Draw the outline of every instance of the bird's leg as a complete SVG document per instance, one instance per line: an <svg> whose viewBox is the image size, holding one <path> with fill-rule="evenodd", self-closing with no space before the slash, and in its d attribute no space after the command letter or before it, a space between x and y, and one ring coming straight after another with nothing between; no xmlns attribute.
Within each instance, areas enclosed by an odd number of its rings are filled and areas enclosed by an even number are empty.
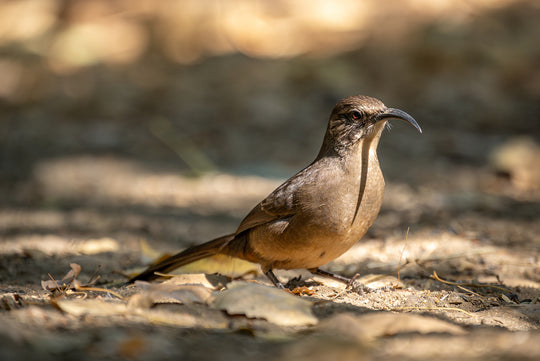
<svg viewBox="0 0 540 361"><path fill-rule="evenodd" d="M355 274L352 278L345 277L340 275L317 268L314 269L309 269L310 272L316 275L324 276L325 277L332 278L338 281L345 283L347 287L347 289L351 289L355 292L363 294L371 291L361 283L354 283L359 276L359 274Z"/></svg>
<svg viewBox="0 0 540 361"><path fill-rule="evenodd" d="M310 272L316 275L318 275L326 277L331 278L344 283L349 286L351 286L354 281L357 277L357 276L350 278L337 274L327 271L323 270L319 268L315 268L313 269L309 269Z"/></svg>
<svg viewBox="0 0 540 361"><path fill-rule="evenodd" d="M276 287L280 289L284 289L285 288L284 286L278 279L273 272L272 269L269 269L269 270L265 272L265 274L270 280L274 285Z"/></svg>

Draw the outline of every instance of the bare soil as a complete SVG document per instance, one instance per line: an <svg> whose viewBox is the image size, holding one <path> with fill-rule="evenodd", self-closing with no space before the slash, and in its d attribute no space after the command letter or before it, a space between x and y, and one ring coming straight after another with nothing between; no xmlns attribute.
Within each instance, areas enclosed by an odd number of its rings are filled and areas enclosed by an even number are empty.
<svg viewBox="0 0 540 361"><path fill-rule="evenodd" d="M519 202L502 195L468 191L467 195L456 195L450 184L443 188L426 183L421 190L389 182L384 207L377 222L368 235L346 254L329 265L328 269L349 276L360 275L352 288L320 277L314 279L306 272L278 272L283 280L301 277L292 288L297 297L309 300L317 324L277 325L260 317L228 313L203 300L190 301L150 299L154 306L127 307L130 297L148 292L137 286L122 286L123 274L137 271L142 263L165 250L173 252L188 243L174 242L175 238L203 240L235 228L241 213L280 181L249 176L210 175L196 180L178 175L168 175L170 184L185 182L191 185L191 194L173 191L174 200L160 196L171 191L153 183L151 189L145 189L144 173L125 174L127 165L118 160L106 178L141 179L137 190L152 207L142 206L109 190L107 205L101 203L99 191L88 200L91 204L64 205L44 204L37 208L18 207L3 211L2 220L6 232L2 244L1 277L2 359L102 359L201 359L205 360L254 358L267 359L324 359L337 357L347 359L432 359L536 359L540 354L537 344L540 339L540 279L538 202ZM199 265L201 271L210 268L236 277L241 282L269 284L263 275L250 273L251 265L208 262ZM76 290L61 286L61 280L72 262L83 268L77 279L83 289ZM44 290L39 282L55 279L64 290L53 292ZM109 162L113 160L97 158L68 163L75 167ZM101 277L93 286L99 291L83 288L96 270ZM208 189L220 189L226 202L207 195ZM178 205L191 202L190 198L198 199L199 206L174 207L164 203L173 202ZM96 301L72 309L62 301ZM477 177L483 172L461 171L455 178ZM400 320L397 315L418 315L422 318ZM373 315L384 319L363 320L363 315ZM98 189L107 187L97 179L93 184ZM391 322L384 318L388 313L394 315ZM430 327L432 320L445 321ZM253 194L242 192L248 185ZM70 174L68 165L61 173ZM221 291L208 287L214 294Z"/></svg>

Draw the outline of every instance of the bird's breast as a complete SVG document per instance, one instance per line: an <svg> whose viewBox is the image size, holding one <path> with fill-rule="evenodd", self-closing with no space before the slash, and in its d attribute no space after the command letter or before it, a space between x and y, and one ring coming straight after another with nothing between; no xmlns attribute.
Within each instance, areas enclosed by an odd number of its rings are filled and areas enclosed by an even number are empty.
<svg viewBox="0 0 540 361"><path fill-rule="evenodd" d="M302 210L291 217L271 223L253 230L253 247L265 261L260 263L270 268L315 268L327 263L338 257L352 247L367 231L374 221L381 206L384 189L384 182L376 154L368 154L367 159L348 159L349 163L357 160L357 164L347 164L336 162L324 165L325 172L321 175L314 175L312 184L306 184L298 194L298 202L303 206Z"/></svg>

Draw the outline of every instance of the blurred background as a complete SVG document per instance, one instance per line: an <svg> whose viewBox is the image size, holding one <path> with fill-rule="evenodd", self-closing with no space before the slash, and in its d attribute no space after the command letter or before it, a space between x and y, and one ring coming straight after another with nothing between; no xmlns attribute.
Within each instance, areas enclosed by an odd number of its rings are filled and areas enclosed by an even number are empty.
<svg viewBox="0 0 540 361"><path fill-rule="evenodd" d="M399 0L389 1L257 0L185 0L171 1L131 0L0 0L0 201L3 253L15 252L18 244L48 244L42 251L50 253L55 241L60 242L57 251L65 250L65 240L96 238L105 250L119 250L118 243L141 240L197 242L233 230L239 218L278 183L312 161L319 149L331 108L340 98L358 93L377 97L387 105L407 111L416 118L425 132L421 135L403 123L394 121L392 130L385 133L378 151L389 188L381 226L427 222L435 206L443 216L450 205L450 218L430 220L444 229L452 217L474 207L508 214L508 205L529 204L520 215L529 221L537 216L540 187L540 3L533 0ZM407 209L429 189L428 208L396 221L384 218L385 209ZM440 202L440 192L458 194ZM485 194L504 198L495 203Z"/></svg>

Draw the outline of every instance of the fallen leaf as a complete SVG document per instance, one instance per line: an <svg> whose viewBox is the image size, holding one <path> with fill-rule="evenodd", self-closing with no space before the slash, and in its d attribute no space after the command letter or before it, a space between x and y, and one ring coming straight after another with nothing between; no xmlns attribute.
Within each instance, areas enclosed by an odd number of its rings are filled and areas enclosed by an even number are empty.
<svg viewBox="0 0 540 361"><path fill-rule="evenodd" d="M316 293L316 291L305 286L300 286L302 287L295 287L291 292L296 295L308 295L310 296Z"/></svg>
<svg viewBox="0 0 540 361"><path fill-rule="evenodd" d="M100 288L96 288L90 287L98 281L100 277L97 273L98 269L86 284L81 284L81 282L76 279L82 270L81 266L75 263L70 264L71 269L60 281L56 280L49 274L51 280L41 281L42 288L53 293L58 291L63 292L70 290L83 290L104 292L108 292L116 295L120 298L122 297L112 291Z"/></svg>
<svg viewBox="0 0 540 361"><path fill-rule="evenodd" d="M175 274L194 273L219 274L223 274L234 278L239 277L252 272L259 272L259 266L253 263L225 255L215 255L186 265L179 268L175 271Z"/></svg>
<svg viewBox="0 0 540 361"><path fill-rule="evenodd" d="M56 306L63 311L76 316L83 316L87 315L96 316L109 316L122 314L126 314L126 306L125 302L111 302L100 299L87 299L83 300L77 299L59 299L54 301Z"/></svg>
<svg viewBox="0 0 540 361"><path fill-rule="evenodd" d="M171 256L169 255L165 255L155 249L148 243L146 239L140 239L139 244L140 245L141 261L144 263L148 263L150 262L157 263L158 261L167 258L164 256Z"/></svg>
<svg viewBox="0 0 540 361"><path fill-rule="evenodd" d="M170 284L166 283L153 284L141 281L137 281L135 284L143 289L140 293L134 295L129 299L128 306L129 309L145 308L149 308L153 305L159 303L180 303L184 304L197 303L205 303L212 294L212 289L206 287L202 285L197 285L193 284L183 285Z"/></svg>
<svg viewBox="0 0 540 361"><path fill-rule="evenodd" d="M226 284L230 282L230 278L229 277L217 274L209 274L199 273L197 274L187 274L175 275L171 277L171 278L161 283L164 285L172 285L176 286L183 285L201 285L208 288L218 290L223 288Z"/></svg>
<svg viewBox="0 0 540 361"><path fill-rule="evenodd" d="M312 304L311 302L288 293L282 290L275 288L247 282L233 282L229 284L227 289L217 294L211 303L213 307L223 310L232 315L245 315L252 318L262 318L281 326L303 326L316 324L318 320L313 314L311 308Z"/></svg>
<svg viewBox="0 0 540 361"><path fill-rule="evenodd" d="M102 317L108 318L114 316L135 317L139 321L144 320L150 323L155 324L171 325L178 327L201 327L215 329L224 329L228 327L228 322L222 314L215 315L216 310L211 310L208 312L194 312L193 309L185 308L180 309L178 308L152 309L130 308L126 307L126 303L121 301L112 302L99 299L60 299L53 302L55 306L63 312L79 317L85 316Z"/></svg>
<svg viewBox="0 0 540 361"><path fill-rule="evenodd" d="M75 263L70 263L71 270L59 281L53 280L55 279L44 281L42 279L41 284L43 289L48 291L63 290L67 288L70 288L71 284L75 281L81 270L81 266Z"/></svg>
<svg viewBox="0 0 540 361"><path fill-rule="evenodd" d="M391 336L402 333L418 333L422 334L437 333L446 333L454 335L462 335L467 333L461 327L445 321L436 318L413 314L400 314L396 313L379 311L357 316L349 313L344 313L331 317L320 324L318 328L320 331L334 335L339 334L351 338L359 340L370 340L385 336Z"/></svg>

